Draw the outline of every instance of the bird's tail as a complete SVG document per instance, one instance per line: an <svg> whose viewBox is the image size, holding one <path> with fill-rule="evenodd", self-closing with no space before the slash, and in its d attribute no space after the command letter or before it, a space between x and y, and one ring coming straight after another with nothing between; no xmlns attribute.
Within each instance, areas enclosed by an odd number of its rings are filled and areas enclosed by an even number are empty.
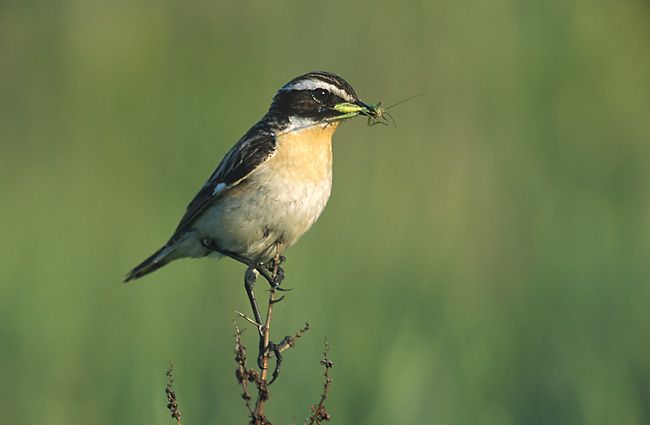
<svg viewBox="0 0 650 425"><path fill-rule="evenodd" d="M129 272L124 280L124 283L137 279L158 269L169 263L172 259L170 255L174 250L171 246L165 245Z"/></svg>

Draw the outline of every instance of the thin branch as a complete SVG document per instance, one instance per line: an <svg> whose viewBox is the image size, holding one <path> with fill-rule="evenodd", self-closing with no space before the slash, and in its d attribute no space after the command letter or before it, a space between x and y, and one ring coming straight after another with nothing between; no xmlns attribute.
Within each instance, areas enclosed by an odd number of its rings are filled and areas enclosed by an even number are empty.
<svg viewBox="0 0 650 425"><path fill-rule="evenodd" d="M264 414L265 403L269 396L268 385L267 380L270 350L268 350L270 338L270 329L273 310L273 306L275 302L275 290L273 287L269 292L269 296L267 312L265 323L263 327L264 336L263 341L264 346L260 347L262 351L262 359L261 363L262 367L260 379L261 383L258 386L258 396L255 408L255 414L256 418L266 421Z"/></svg>
<svg viewBox="0 0 650 425"><path fill-rule="evenodd" d="M281 353L290 348L294 347L297 340L303 337L306 332L310 329L309 323L305 323L305 326L301 329L293 336L287 336L281 343L276 345L276 349Z"/></svg>
<svg viewBox="0 0 650 425"><path fill-rule="evenodd" d="M252 416L254 412L251 402L251 397L248 388L248 382L257 378L251 376L252 370L248 370L246 363L246 348L241 341L241 336L242 332L237 325L235 321L233 321L236 330L235 339L235 360L238 365L236 372L236 377L243 390L241 396L244 400L250 415Z"/></svg>
<svg viewBox="0 0 650 425"><path fill-rule="evenodd" d="M265 406L270 397L269 388L278 376L283 357L281 353L294 346L298 339L302 338L309 329L308 323L293 336L287 336L278 344L271 342L271 326L274 304L281 301L284 297L276 298L276 291L280 290L278 286L283 277L284 273L280 266L284 259L276 251L276 256L265 271L268 275L261 273L268 280L271 285L265 319L263 325L258 318L259 314L253 319L242 312L236 311L236 315L256 327L260 335L257 363L259 371L248 367L246 363L246 348L242 343L241 338L242 332L235 322L235 360L237 364L236 377L243 390L241 396L245 401L249 414L250 420L249 425L272 425L265 415ZM330 416L325 409L324 404L331 382L328 369L334 365L327 357L329 349L326 342L324 358L321 362L325 367L325 382L320 402L312 407L312 414L309 419L311 424L329 420ZM250 383L254 383L257 390L257 394L254 403L251 394ZM270 378L269 374L270 359L274 357L276 361L274 370ZM253 311L257 311L256 306L252 304Z"/></svg>
<svg viewBox="0 0 650 425"><path fill-rule="evenodd" d="M235 311L235 315L236 314L243 319L247 321L258 328L260 330L264 326L253 319L243 313L239 311Z"/></svg>
<svg viewBox="0 0 650 425"><path fill-rule="evenodd" d="M309 323L292 336L286 336L278 345L271 342L270 332L274 304L281 301L285 296L276 298L276 290L282 290L279 285L285 275L279 264L285 259L276 252L276 257L262 275L268 280L271 285L268 298L268 304L264 324L260 324L261 318L254 320L242 312L236 311L237 316L256 327L260 336L257 362L259 373L256 369L247 367L247 359L246 348L242 342L243 331L238 327L237 322L233 320L235 328L235 343L234 350L237 367L235 373L238 382L242 389L241 397L243 398L250 417L249 425L272 425L265 415L265 405L270 396L269 388L278 376L283 357L281 353L292 347L310 328ZM329 376L329 369L334 366L328 357L329 347L326 340L321 364L325 367L325 381L319 403L311 407L312 414L303 423L311 425L331 420L324 404L327 397L332 380ZM167 371L168 381L165 391L171 416L176 419L177 425L181 425L181 414L173 386L173 363ZM269 364L272 357L276 359L275 368L269 381ZM251 393L257 388L257 393L255 402ZM252 291L252 284L247 289L250 298ZM251 303L254 311L257 311L255 303Z"/></svg>
<svg viewBox="0 0 650 425"><path fill-rule="evenodd" d="M173 388L173 384L174 380L173 375L173 363L170 363L170 366L166 373L168 377L168 382L165 391L168 403L167 406L171 414L171 417L176 419L177 425L181 425L181 414L178 403L176 399L176 394Z"/></svg>
<svg viewBox="0 0 650 425"><path fill-rule="evenodd" d="M319 403L311 407L312 413L309 418L303 424L310 425L316 424L319 425L323 422L329 421L331 417L325 407L324 403L328 396L329 388L332 382L332 380L329 375L329 371L335 364L328 358L329 346L326 339L325 342L325 348L323 354L323 358L320 363L324 366L325 369L324 374L325 380Z"/></svg>

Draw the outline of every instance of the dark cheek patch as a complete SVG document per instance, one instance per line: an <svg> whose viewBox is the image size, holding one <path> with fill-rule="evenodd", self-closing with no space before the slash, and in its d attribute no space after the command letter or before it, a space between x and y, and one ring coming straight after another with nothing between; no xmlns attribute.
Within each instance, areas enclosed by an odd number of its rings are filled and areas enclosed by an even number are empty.
<svg viewBox="0 0 650 425"><path fill-rule="evenodd" d="M295 90L293 91L287 91L278 93L272 104L271 108L273 112L285 116L295 116L307 118L321 119L335 116L339 114L332 110L333 105L343 100L335 96L330 96L327 104L322 104L315 101L309 91Z"/></svg>

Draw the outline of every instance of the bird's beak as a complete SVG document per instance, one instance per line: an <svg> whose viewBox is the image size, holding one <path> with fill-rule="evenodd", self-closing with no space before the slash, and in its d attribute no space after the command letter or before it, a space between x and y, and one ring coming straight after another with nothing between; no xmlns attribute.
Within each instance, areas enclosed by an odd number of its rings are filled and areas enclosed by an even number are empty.
<svg viewBox="0 0 650 425"><path fill-rule="evenodd" d="M349 117L353 117L359 115L371 117L376 117L377 113L376 108L359 100L352 102L343 102L336 105L334 107L335 110Z"/></svg>

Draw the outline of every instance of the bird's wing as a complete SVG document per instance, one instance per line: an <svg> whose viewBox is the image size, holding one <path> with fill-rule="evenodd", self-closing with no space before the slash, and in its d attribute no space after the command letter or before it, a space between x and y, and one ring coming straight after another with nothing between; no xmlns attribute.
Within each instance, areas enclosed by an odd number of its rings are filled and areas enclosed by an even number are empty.
<svg viewBox="0 0 650 425"><path fill-rule="evenodd" d="M276 150L276 140L273 132L264 126L258 124L249 130L229 151L204 185L188 205L185 213L178 225L172 238L187 227L210 203L226 191L235 186L249 175L259 166L273 156Z"/></svg>

